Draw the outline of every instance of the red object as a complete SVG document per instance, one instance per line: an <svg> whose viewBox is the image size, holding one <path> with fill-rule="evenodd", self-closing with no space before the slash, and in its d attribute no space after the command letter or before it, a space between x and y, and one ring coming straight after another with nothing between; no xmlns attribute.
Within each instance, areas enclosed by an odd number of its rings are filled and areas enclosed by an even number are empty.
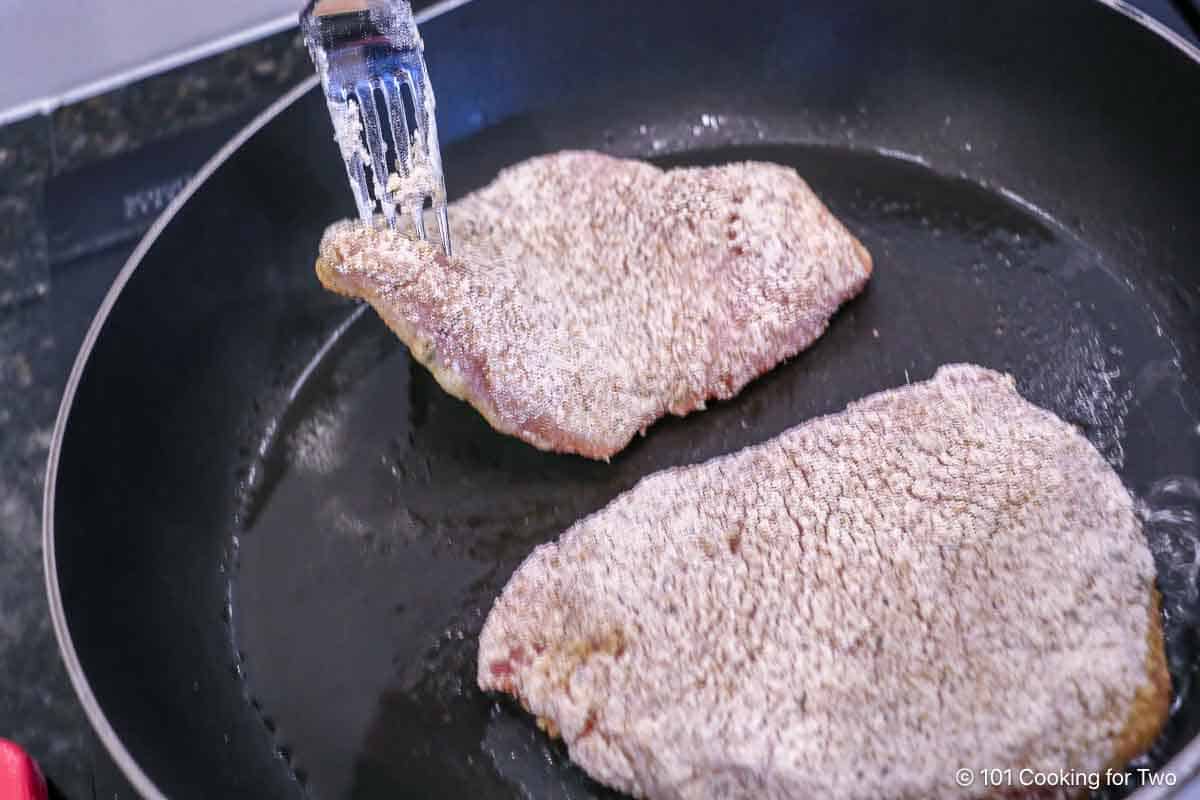
<svg viewBox="0 0 1200 800"><path fill-rule="evenodd" d="M45 780L33 759L19 745L4 739L0 739L0 800L47 800L47 788Z"/></svg>

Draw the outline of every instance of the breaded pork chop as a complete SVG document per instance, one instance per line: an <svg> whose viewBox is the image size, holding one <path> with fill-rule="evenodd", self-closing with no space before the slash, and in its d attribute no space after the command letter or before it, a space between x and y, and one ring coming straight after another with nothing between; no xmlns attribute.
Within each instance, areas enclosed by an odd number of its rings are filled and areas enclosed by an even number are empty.
<svg viewBox="0 0 1200 800"><path fill-rule="evenodd" d="M453 258L405 233L371 229L355 222L336 223L325 234L315 270L327 289L367 300L450 394L470 402L497 429L543 449L607 459L664 414L686 415L709 400L730 398L757 376L809 346L824 331L836 309L863 289L873 268L868 252L832 215L792 169L762 162L665 171L646 163L587 152L566 152L533 159L502 171L493 183L456 203L450 208L456 246Z"/></svg>
<svg viewBox="0 0 1200 800"><path fill-rule="evenodd" d="M655 474L533 553L512 577L486 619L479 641L478 682L483 689L511 693L569 746L571 758L596 779L637 798L955 798L1024 795L985 787L979 769L1091 772L1123 764L1150 745L1166 717L1169 695L1152 559L1130 496L1104 458L1074 428L1021 398L1007 376L974 366L948 366L929 381L875 395L735 454ZM976 770L974 786L958 785L959 768Z"/></svg>

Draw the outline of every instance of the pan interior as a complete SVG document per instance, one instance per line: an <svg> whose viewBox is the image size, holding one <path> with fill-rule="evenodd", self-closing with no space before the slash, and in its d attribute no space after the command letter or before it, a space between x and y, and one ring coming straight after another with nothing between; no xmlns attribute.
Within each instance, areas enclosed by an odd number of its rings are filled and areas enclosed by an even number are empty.
<svg viewBox="0 0 1200 800"><path fill-rule="evenodd" d="M1144 501L1165 599L1169 654L1177 699L1187 692L1197 651L1194 635L1195 486L1174 471L1200 451L1196 397L1186 385L1171 331L1163 329L1148 298L1074 233L1012 196L892 155L812 145L764 145L674 154L659 161L673 166L757 159L794 166L873 253L877 270L865 294L844 308L814 347L751 384L739 397L683 419L662 420L609 464L544 453L493 431L471 407L447 396L370 311L340 328L352 305L310 322L328 336L338 334L271 425L230 540L231 630L248 701L255 704L300 782L316 797L603 797L610 793L588 780L519 708L481 694L474 684L476 636L496 594L530 551L652 472L737 450L875 391L929 378L940 364L968 361L1012 373L1025 397L1079 426ZM1197 731L1193 713L1177 713L1146 762L1160 765ZM486 131L471 144L486 153Z"/></svg>

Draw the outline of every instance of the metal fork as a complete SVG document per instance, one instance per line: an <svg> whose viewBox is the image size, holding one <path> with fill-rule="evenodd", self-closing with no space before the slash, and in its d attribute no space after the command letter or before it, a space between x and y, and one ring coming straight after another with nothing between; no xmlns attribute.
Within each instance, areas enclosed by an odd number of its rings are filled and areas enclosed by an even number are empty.
<svg viewBox="0 0 1200 800"><path fill-rule="evenodd" d="M321 80L337 141L362 222L372 226L378 209L391 229L397 229L399 212L411 213L414 228L420 239L428 239L423 213L428 199L438 222L442 247L448 256L452 250L443 173L435 115L435 100L423 54L424 46L407 0L310 0L300 17L304 38Z"/></svg>

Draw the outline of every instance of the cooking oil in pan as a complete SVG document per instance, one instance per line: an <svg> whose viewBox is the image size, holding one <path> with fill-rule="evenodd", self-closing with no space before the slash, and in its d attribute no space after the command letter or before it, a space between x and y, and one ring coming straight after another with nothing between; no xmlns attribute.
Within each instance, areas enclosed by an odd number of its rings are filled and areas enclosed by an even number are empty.
<svg viewBox="0 0 1200 800"><path fill-rule="evenodd" d="M815 346L748 386L738 397L683 419L663 420L608 464L545 453L494 432L472 408L446 395L372 313L360 314L333 333L312 366L296 365L249 472L232 566L230 601L237 670L291 765L316 797L478 796L587 798L613 796L572 766L562 745L549 741L519 708L480 693L475 684L476 637L494 598L528 552L652 472L738 450L875 391L930 377L940 364L967 361L1011 372L1025 396L1080 427L1138 494L1158 566L1177 711L1145 763L1158 767L1200 728L1200 717L1188 703L1197 653L1196 511L1197 399L1180 377L1175 351L1143 299L1074 237L1010 196L940 174L910 159L821 147L763 146L669 156L669 164L761 159L793 165L872 251L877 270L865 294L842 309Z"/></svg>
<svg viewBox="0 0 1200 800"><path fill-rule="evenodd" d="M1156 563L1159 590L1162 594L1164 627L1168 644L1168 658L1176 692L1175 707L1181 707L1195 677L1190 671L1196 656L1194 639L1200 627L1200 481L1189 477L1169 477L1154 483L1139 502L1139 512Z"/></svg>

